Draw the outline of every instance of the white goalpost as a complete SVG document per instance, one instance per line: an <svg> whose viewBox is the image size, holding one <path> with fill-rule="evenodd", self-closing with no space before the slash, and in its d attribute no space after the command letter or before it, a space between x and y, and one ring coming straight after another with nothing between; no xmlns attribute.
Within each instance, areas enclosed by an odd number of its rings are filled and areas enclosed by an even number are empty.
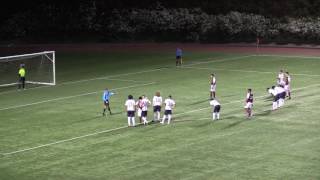
<svg viewBox="0 0 320 180"><path fill-rule="evenodd" d="M12 56L0 57L0 87L14 86L18 84L18 71L21 64L24 64L26 72L26 84L52 85L56 85L55 59L55 51L45 51L43 52L34 53L28 54L16 55Z"/></svg>

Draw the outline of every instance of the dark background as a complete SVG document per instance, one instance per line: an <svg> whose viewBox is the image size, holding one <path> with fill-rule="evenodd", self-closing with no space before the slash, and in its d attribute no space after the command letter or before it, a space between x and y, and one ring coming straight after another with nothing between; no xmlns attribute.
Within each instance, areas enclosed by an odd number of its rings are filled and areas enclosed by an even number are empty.
<svg viewBox="0 0 320 180"><path fill-rule="evenodd" d="M127 0L76 0L54 1L43 0L23 1L22 2L13 0L1 5L0 18L0 42L42 42L113 42L148 41L169 41L214 42L255 41L257 35L267 41L284 42L308 42L317 43L320 38L320 30L308 29L317 22L320 15L320 1L316 0L237 0L184 0L162 1L141 0L137 1ZM245 21L253 15L259 15L265 32L254 27L245 29L233 30L237 27L248 26ZM300 29L307 28L307 30L292 30L292 24L295 20L304 23ZM228 21L233 25L225 25ZM164 13L170 13L169 17Z"/></svg>

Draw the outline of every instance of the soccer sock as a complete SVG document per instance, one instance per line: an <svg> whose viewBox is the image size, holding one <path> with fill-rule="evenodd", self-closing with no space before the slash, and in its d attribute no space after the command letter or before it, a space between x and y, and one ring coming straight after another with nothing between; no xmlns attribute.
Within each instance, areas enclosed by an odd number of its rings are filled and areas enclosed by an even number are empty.
<svg viewBox="0 0 320 180"><path fill-rule="evenodd" d="M215 113L212 113L212 119L215 120Z"/></svg>
<svg viewBox="0 0 320 180"><path fill-rule="evenodd" d="M284 99L280 99L279 101L280 103L280 107L284 105Z"/></svg>
<svg viewBox="0 0 320 180"><path fill-rule="evenodd" d="M156 122L157 118L157 112L155 112L154 115L154 119Z"/></svg>
<svg viewBox="0 0 320 180"><path fill-rule="evenodd" d="M135 127L135 117L131 117L133 127L134 125Z"/></svg>
<svg viewBox="0 0 320 180"><path fill-rule="evenodd" d="M169 113L168 118L168 124L170 124L171 119L171 115Z"/></svg>
<svg viewBox="0 0 320 180"><path fill-rule="evenodd" d="M143 123L146 124L148 123L147 118L145 117L141 118L143 119Z"/></svg>
<svg viewBox="0 0 320 180"><path fill-rule="evenodd" d="M273 102L272 106L272 110L278 109L277 108L277 102Z"/></svg>
<svg viewBox="0 0 320 180"><path fill-rule="evenodd" d="M131 124L131 117L128 117L128 126L132 125Z"/></svg>
<svg viewBox="0 0 320 180"><path fill-rule="evenodd" d="M164 122L166 118L166 115L163 115L163 117L161 123L165 123Z"/></svg>
<svg viewBox="0 0 320 180"><path fill-rule="evenodd" d="M105 113L106 109L105 107L103 110L103 115Z"/></svg>
<svg viewBox="0 0 320 180"><path fill-rule="evenodd" d="M157 120L160 120L160 112L157 112Z"/></svg>
<svg viewBox="0 0 320 180"><path fill-rule="evenodd" d="M111 110L109 106L108 105L108 110L110 113L111 115Z"/></svg>
<svg viewBox="0 0 320 180"><path fill-rule="evenodd" d="M217 119L221 118L220 117L220 114L218 113L216 113Z"/></svg>

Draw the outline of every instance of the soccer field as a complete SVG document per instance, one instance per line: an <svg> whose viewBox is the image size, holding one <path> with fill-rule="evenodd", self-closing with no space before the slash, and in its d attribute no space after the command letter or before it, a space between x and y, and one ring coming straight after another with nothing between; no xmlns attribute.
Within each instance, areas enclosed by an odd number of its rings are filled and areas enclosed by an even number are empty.
<svg viewBox="0 0 320 180"><path fill-rule="evenodd" d="M57 85L53 87L40 87L19 91L14 88L0 89L0 159L0 179L149 179L320 179L320 92L320 58L269 55L257 56L252 54L201 52L185 52L184 66L176 69L174 57L171 52L81 53L56 53ZM136 100L138 96L145 94L151 99L156 91L160 91L163 98L172 95L176 103L171 125L152 124L128 129L124 103L130 93ZM282 68L292 73L292 99L286 101L284 107L274 112L270 111L272 103L265 89L276 83L277 72ZM217 96L221 104L221 120L213 122L211 118L211 108L209 104L209 75L213 72L217 75ZM118 93L110 99L113 115L102 116L102 92L106 87ZM247 88L252 88L255 98L252 119L246 119L243 107ZM149 107L148 120L153 119L152 111Z"/></svg>

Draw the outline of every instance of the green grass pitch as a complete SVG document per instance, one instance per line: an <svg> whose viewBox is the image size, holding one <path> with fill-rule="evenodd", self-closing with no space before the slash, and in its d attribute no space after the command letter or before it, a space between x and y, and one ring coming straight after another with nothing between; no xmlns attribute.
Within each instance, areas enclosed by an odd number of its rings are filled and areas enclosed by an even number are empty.
<svg viewBox="0 0 320 180"><path fill-rule="evenodd" d="M170 52L92 53L57 53L57 77L58 83L55 87L30 88L24 91L6 88L0 92L0 179L117 179L272 179L320 179L320 92L320 58L287 57L283 56L258 56L247 54L196 52L187 52L184 59L184 67L176 68L174 57ZM123 104L130 93L135 97L145 94L151 99L158 89L163 97L171 94L177 103L172 124L168 125L154 124L127 129L127 121ZM275 83L277 73L282 68L292 73L292 99L286 101L284 107L274 112L270 112L271 104L265 89ZM217 96L222 105L221 120L212 122L209 104L209 75L212 71L217 75ZM117 92L111 99L112 116L102 117L102 90L107 87ZM246 119L243 108L246 89L250 87L254 90L255 100L252 119ZM150 108L148 119L152 119L152 112Z"/></svg>

